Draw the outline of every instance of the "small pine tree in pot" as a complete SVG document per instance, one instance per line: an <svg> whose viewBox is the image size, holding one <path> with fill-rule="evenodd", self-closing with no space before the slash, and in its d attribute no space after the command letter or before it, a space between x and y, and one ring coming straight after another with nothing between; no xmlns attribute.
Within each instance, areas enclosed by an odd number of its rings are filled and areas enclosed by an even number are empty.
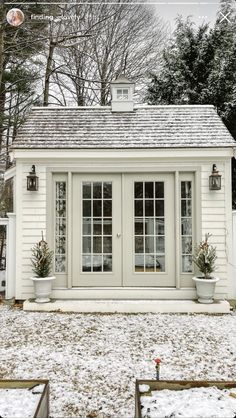
<svg viewBox="0 0 236 418"><path fill-rule="evenodd" d="M213 303L213 299L215 291L215 286L219 279L210 275L216 270L216 261L217 257L216 252L216 247L209 244L210 233L207 233L204 240L199 243L195 248L195 251L193 257L193 261L194 263L202 274L202 276L193 277L194 282L195 280L196 285L198 300L201 303Z"/></svg>
<svg viewBox="0 0 236 418"><path fill-rule="evenodd" d="M33 280L36 299L35 301L38 303L44 303L50 301L50 296L52 288L52 282L55 278L54 276L50 276L52 269L53 253L50 249L46 241L45 241L42 232L42 240L36 243L32 249L32 255L31 259L32 269L36 276L30 279Z"/></svg>
<svg viewBox="0 0 236 418"><path fill-rule="evenodd" d="M193 256L193 260L194 264L198 267L199 271L203 274L203 278L208 279L212 278L211 277L210 275L216 270L216 266L215 264L217 257L216 252L216 248L209 244L208 240L209 240L210 235L208 232L205 236L205 240L199 243L200 244L195 247L195 252Z"/></svg>

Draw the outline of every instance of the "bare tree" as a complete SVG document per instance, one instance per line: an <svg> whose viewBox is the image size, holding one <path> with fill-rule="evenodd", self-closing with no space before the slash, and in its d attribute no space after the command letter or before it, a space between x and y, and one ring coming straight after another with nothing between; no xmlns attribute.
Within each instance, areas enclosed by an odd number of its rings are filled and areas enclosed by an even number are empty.
<svg viewBox="0 0 236 418"><path fill-rule="evenodd" d="M68 100L80 105L97 103L104 106L110 101L109 90L109 83L123 72L139 84L140 96L149 73L158 66L160 54L166 35L167 28L154 12L150 5L133 5L121 3L114 5L101 4L97 5L85 5L79 8L80 17L70 23L70 30L74 33L83 30L83 33L90 33L90 38L79 39L76 44L60 50L60 54L56 50L53 76L52 80L54 84L53 89L59 91L58 85L63 89Z"/></svg>

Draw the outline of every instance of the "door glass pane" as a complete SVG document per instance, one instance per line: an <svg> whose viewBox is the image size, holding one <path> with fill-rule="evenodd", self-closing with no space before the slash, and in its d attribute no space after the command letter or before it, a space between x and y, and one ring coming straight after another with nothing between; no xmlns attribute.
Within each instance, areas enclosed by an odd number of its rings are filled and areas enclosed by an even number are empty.
<svg viewBox="0 0 236 418"><path fill-rule="evenodd" d="M91 235L91 218L83 218L83 235Z"/></svg>
<svg viewBox="0 0 236 418"><path fill-rule="evenodd" d="M154 197L154 183L152 182L145 182L145 198L149 198L149 199Z"/></svg>
<svg viewBox="0 0 236 418"><path fill-rule="evenodd" d="M101 253L102 251L102 238L101 236L97 236L93 238L93 252L96 253Z"/></svg>
<svg viewBox="0 0 236 418"><path fill-rule="evenodd" d="M144 272L144 255L140 254L136 254L135 257L135 271L138 272Z"/></svg>
<svg viewBox="0 0 236 418"><path fill-rule="evenodd" d="M102 255L94 255L93 258L93 271L96 272L102 272Z"/></svg>
<svg viewBox="0 0 236 418"><path fill-rule="evenodd" d="M93 203L93 216L100 217L102 216L102 200L94 200Z"/></svg>
<svg viewBox="0 0 236 418"><path fill-rule="evenodd" d="M153 253L154 251L154 237L146 237L145 240L145 252L148 253Z"/></svg>
<svg viewBox="0 0 236 418"><path fill-rule="evenodd" d="M83 228L82 247L82 272L112 272L112 188L112 182L97 182L83 182L82 186L83 190L82 215Z"/></svg>
<svg viewBox="0 0 236 418"><path fill-rule="evenodd" d="M154 200L145 200L145 216L154 216Z"/></svg>
<svg viewBox="0 0 236 418"><path fill-rule="evenodd" d="M83 203L83 216L88 217L92 216L91 215L91 201L89 200L84 200Z"/></svg>
<svg viewBox="0 0 236 418"><path fill-rule="evenodd" d="M182 252L182 260L181 267L182 273L191 273L193 270L192 262L193 240L193 231L192 208L192 181L181 181L181 232L182 240L181 238Z"/></svg>
<svg viewBox="0 0 236 418"><path fill-rule="evenodd" d="M66 182L62 181L57 181L56 184L56 195L58 199L66 199Z"/></svg>
<svg viewBox="0 0 236 418"><path fill-rule="evenodd" d="M164 200L160 200L156 199L155 203L156 207L155 210L156 208L156 214L155 212L156 216L160 217L158 216L163 217L164 215Z"/></svg>
<svg viewBox="0 0 236 418"><path fill-rule="evenodd" d="M154 218L146 218L145 221L145 235L155 235L154 226Z"/></svg>
<svg viewBox="0 0 236 418"><path fill-rule="evenodd" d="M91 183L89 182L85 183L83 183L83 198L86 199L90 199L91 197Z"/></svg>
<svg viewBox="0 0 236 418"><path fill-rule="evenodd" d="M156 218L155 222L156 228L156 235L165 235L165 231L164 218Z"/></svg>
<svg viewBox="0 0 236 418"><path fill-rule="evenodd" d="M112 251L112 237L104 237L103 240L103 252L106 253L111 253Z"/></svg>
<svg viewBox="0 0 236 418"><path fill-rule="evenodd" d="M142 200L143 196L143 182L135 182L135 199L141 198Z"/></svg>
<svg viewBox="0 0 236 418"><path fill-rule="evenodd" d="M143 235L143 218L136 218L135 221L135 235Z"/></svg>
<svg viewBox="0 0 236 418"><path fill-rule="evenodd" d="M91 261L91 255L83 255L82 258L82 271L87 272L85 271L90 272L91 272L92 268Z"/></svg>
<svg viewBox="0 0 236 418"><path fill-rule="evenodd" d="M55 273L66 273L66 264L67 242L67 206L66 185L66 181L55 181L55 221L54 228L55 234L54 247L54 251Z"/></svg>
<svg viewBox="0 0 236 418"><path fill-rule="evenodd" d="M165 271L165 256L163 256L157 255L156 258L156 271L163 272L161 271Z"/></svg>
<svg viewBox="0 0 236 418"><path fill-rule="evenodd" d="M146 253L145 258L145 271L148 272L155 272L155 258L154 254L150 255L147 255Z"/></svg>
<svg viewBox="0 0 236 418"><path fill-rule="evenodd" d="M96 199L101 199L102 197L102 183L98 182L94 182L93 185L93 198Z"/></svg>
<svg viewBox="0 0 236 418"><path fill-rule="evenodd" d="M135 217L139 216L143 216L143 200L135 200Z"/></svg>
<svg viewBox="0 0 236 418"><path fill-rule="evenodd" d="M91 253L91 238L89 237L83 237L83 253Z"/></svg>
<svg viewBox="0 0 236 418"><path fill-rule="evenodd" d="M110 200L104 200L103 205L103 216L106 217L111 217L112 213L112 201Z"/></svg>
<svg viewBox="0 0 236 418"><path fill-rule="evenodd" d="M102 235L102 218L93 218L93 234L96 235Z"/></svg>
<svg viewBox="0 0 236 418"><path fill-rule="evenodd" d="M106 218L108 219L103 219L103 234L106 235L112 235L112 218Z"/></svg>
<svg viewBox="0 0 236 418"><path fill-rule="evenodd" d="M182 181L181 184L181 198L185 199L187 198L191 199L192 197L192 182L190 181Z"/></svg>
<svg viewBox="0 0 236 418"><path fill-rule="evenodd" d="M134 239L134 253L135 272L165 272L165 213L164 190L164 182L148 182L134 182L134 230L135 234Z"/></svg>
<svg viewBox="0 0 236 418"><path fill-rule="evenodd" d="M103 271L112 271L112 256L110 255L104 255L103 258Z"/></svg>
<svg viewBox="0 0 236 418"><path fill-rule="evenodd" d="M159 198L163 199L164 197L164 182L155 182L155 198Z"/></svg>
<svg viewBox="0 0 236 418"><path fill-rule="evenodd" d="M103 198L106 199L112 199L112 183L110 182L104 182L103 185Z"/></svg>

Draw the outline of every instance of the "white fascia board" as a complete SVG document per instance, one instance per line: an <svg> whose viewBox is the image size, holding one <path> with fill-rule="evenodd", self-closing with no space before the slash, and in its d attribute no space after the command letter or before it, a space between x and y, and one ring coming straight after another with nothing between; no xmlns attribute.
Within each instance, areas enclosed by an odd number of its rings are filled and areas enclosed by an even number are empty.
<svg viewBox="0 0 236 418"><path fill-rule="evenodd" d="M4 179L5 181L10 179L16 175L16 167L11 167L13 168L9 168L4 174Z"/></svg>
<svg viewBox="0 0 236 418"><path fill-rule="evenodd" d="M26 149L20 149L14 150L14 158L22 161L35 160L39 161L40 160L76 160L89 158L101 160L112 159L150 159L161 160L166 159L170 160L179 159L188 159L192 158L194 163L196 158L212 160L212 158L223 159L233 157L236 153L236 149L229 147L221 148L191 148L153 149L40 149L36 150Z"/></svg>

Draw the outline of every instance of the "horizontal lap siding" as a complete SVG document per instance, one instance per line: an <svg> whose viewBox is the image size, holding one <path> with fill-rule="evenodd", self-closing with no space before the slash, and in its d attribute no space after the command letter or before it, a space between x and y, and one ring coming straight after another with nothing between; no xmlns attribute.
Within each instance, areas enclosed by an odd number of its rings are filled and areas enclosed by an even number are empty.
<svg viewBox="0 0 236 418"><path fill-rule="evenodd" d="M217 297L227 296L228 290L228 279L229 275L228 268L228 257L227 252L232 250L227 242L227 229L229 226L227 208L231 207L231 199L228 195L226 185L230 180L227 169L227 163L213 161L201 164L196 162L196 166L201 165L201 181L199 193L201 200L201 214L202 238L206 232L212 233L211 243L217 247L217 253L218 257L217 264L218 267L217 274L220 278L217 288ZM33 285L29 279L32 275L30 260L32 246L41 239L41 231L43 231L46 239L46 167L42 165L36 165L36 172L39 179L39 188L38 192L27 192L26 187L26 178L30 169L29 165L22 165L21 178L17 183L20 190L17 196L20 201L17 207L19 208L17 215L19 220L17 232L18 252L17 279L17 297L23 299L33 296ZM222 178L222 189L219 191L209 191L209 177L213 163L216 163Z"/></svg>
<svg viewBox="0 0 236 418"><path fill-rule="evenodd" d="M32 270L30 260L31 254L31 250L35 243L40 241L42 230L44 234L44 238L46 238L46 168L40 165L36 165L36 174L39 178L39 188L37 192L31 192L26 190L26 178L29 172L29 166L23 165L22 170L22 179L21 183L22 191L22 266L21 272L22 276L21 287L22 285L22 298L24 299L33 296L33 285L30 279L32 276Z"/></svg>
<svg viewBox="0 0 236 418"><path fill-rule="evenodd" d="M211 234L210 243L217 247L217 268L216 275L219 276L220 280L217 285L216 292L217 297L227 296L228 290L228 260L226 239L227 229L227 211L226 209L227 205L231 205L231 197L226 195L226 187L225 189L226 181L230 183L230 179L227 176L226 164L215 161L211 164L203 164L202 167L201 181L202 201L201 217L202 225L202 238L204 238L206 232ZM221 190L215 191L209 191L209 175L211 174L212 164L217 163L217 168L222 176L221 180L222 182L222 186Z"/></svg>

